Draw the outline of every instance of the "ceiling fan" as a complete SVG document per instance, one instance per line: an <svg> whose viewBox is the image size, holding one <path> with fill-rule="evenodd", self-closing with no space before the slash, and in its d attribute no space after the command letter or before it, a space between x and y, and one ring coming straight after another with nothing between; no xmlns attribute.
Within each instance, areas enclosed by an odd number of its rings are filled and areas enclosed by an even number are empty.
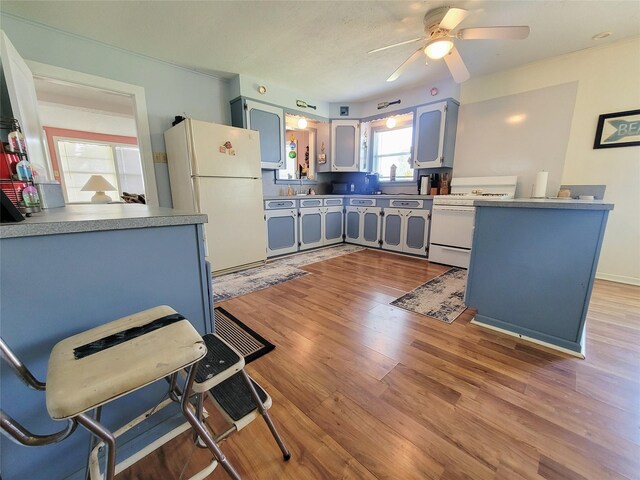
<svg viewBox="0 0 640 480"><path fill-rule="evenodd" d="M458 30L454 35L450 32L463 21L469 12L459 8L441 7L427 12L424 17L424 26L425 36L420 37L372 50L367 53L373 53L399 46L420 41L427 41L419 48L403 63L395 70L387 80L389 82L396 80L412 62L416 61L423 51L427 59L438 59L443 58L455 82L461 83L468 79L470 75L459 53L454 45L453 39L467 40L510 39L514 40L527 38L531 29L527 26L501 26L466 28Z"/></svg>

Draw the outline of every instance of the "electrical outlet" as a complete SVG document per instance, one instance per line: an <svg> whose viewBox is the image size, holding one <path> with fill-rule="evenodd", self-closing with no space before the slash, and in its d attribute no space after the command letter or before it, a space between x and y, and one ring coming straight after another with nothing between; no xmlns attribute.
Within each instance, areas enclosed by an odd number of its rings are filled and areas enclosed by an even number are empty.
<svg viewBox="0 0 640 480"><path fill-rule="evenodd" d="M167 163L167 154L164 152L154 152L153 155L153 162L156 163Z"/></svg>

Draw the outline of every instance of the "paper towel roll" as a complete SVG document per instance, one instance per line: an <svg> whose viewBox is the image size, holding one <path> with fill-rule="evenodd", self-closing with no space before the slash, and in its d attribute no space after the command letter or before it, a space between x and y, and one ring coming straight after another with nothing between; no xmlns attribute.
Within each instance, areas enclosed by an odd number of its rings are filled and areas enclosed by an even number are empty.
<svg viewBox="0 0 640 480"><path fill-rule="evenodd" d="M533 186L532 198L542 198L546 197L547 184L548 178L548 172L542 171L537 173L534 185Z"/></svg>

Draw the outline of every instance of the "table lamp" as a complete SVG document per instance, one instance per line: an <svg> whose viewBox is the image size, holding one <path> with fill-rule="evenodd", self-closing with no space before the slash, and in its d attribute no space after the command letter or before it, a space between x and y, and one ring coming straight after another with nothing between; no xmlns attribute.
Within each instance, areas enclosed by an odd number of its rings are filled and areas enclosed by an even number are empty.
<svg viewBox="0 0 640 480"><path fill-rule="evenodd" d="M111 197L105 194L105 191L113 191L118 190L101 175L92 175L87 182L82 188L81 191L92 191L96 192L90 201L93 203L108 203L112 201Z"/></svg>

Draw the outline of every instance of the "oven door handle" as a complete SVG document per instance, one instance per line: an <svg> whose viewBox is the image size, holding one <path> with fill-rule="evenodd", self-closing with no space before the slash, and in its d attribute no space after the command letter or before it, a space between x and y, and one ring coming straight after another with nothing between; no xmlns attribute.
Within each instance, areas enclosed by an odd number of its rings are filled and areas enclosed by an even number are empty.
<svg viewBox="0 0 640 480"><path fill-rule="evenodd" d="M438 245L438 247L444 250L452 251L457 252L469 252L470 250L469 248L459 247L453 247L441 245Z"/></svg>
<svg viewBox="0 0 640 480"><path fill-rule="evenodd" d="M454 206L438 205L434 205L433 208L434 211L438 210L439 211L448 211L469 212L473 212L475 211L475 207L471 206Z"/></svg>

